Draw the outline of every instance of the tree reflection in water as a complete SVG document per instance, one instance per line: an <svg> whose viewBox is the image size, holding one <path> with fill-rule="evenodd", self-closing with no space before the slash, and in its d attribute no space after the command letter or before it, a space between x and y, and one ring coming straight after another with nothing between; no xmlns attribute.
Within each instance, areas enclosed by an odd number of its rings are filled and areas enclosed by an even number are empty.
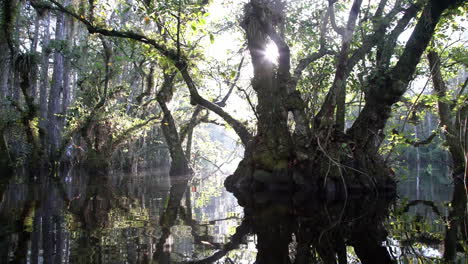
<svg viewBox="0 0 468 264"><path fill-rule="evenodd" d="M298 203L291 194L279 193L271 193L270 199L263 198L261 203L254 197L245 204L245 216L250 219L252 231L257 237L257 251L256 264L271 263L347 263L348 246L353 246L356 253L363 263L392 263L389 253L382 243L386 240L387 234L382 222L387 218L391 199L377 199L373 197L362 197L358 199L336 200L322 202L316 197L309 197Z"/></svg>
<svg viewBox="0 0 468 264"><path fill-rule="evenodd" d="M59 177L48 174L41 175L39 183L18 184L19 175L8 184L1 186L0 219L0 263L187 263L295 263L409 263L422 259L427 263L442 263L442 252L439 260L422 256L425 248L445 248L445 260L461 259L466 241L466 196L463 184L457 184L450 208L442 208L443 203L431 201L397 201L390 199L363 196L351 199L326 198L304 193L300 195L286 192L256 193L249 197L241 197L244 214L242 221L231 220L232 204L237 203L231 196L223 195L218 202L211 196L205 205L199 205L199 199L206 199L206 191L201 188L191 188L190 176L180 176L172 179L166 174L149 174L145 176L91 175L82 171L74 171ZM246 244L256 247L257 253L250 256ZM443 220L440 224L433 223L436 219Z"/></svg>

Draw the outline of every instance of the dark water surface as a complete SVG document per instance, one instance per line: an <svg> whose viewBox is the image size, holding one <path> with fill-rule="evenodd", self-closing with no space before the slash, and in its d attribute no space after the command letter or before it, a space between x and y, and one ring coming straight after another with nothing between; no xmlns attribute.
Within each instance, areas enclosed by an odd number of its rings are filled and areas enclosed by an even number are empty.
<svg viewBox="0 0 468 264"><path fill-rule="evenodd" d="M418 179L417 185L409 180L401 183L398 200L374 197L357 197L352 199L320 201L313 196L278 195L274 197L260 194L245 208L239 206L236 199L223 188L224 175L201 175L188 179L184 177L170 179L166 172L154 170L134 175L115 173L107 175L90 175L84 171L75 169L52 175L45 173L38 177L36 183L29 183L19 175L0 186L0 263L162 263L371 263L441 263L448 244L456 253L458 263L466 263L466 241L457 235L452 243L447 243L447 224L461 219L459 214L453 214L453 185L427 179Z"/></svg>

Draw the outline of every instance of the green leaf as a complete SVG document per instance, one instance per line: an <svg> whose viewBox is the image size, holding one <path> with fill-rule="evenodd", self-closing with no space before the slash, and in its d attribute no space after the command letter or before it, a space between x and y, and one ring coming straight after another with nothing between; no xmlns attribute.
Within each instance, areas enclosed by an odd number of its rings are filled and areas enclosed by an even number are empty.
<svg viewBox="0 0 468 264"><path fill-rule="evenodd" d="M211 32L209 35L211 44L215 43L214 42L214 36Z"/></svg>

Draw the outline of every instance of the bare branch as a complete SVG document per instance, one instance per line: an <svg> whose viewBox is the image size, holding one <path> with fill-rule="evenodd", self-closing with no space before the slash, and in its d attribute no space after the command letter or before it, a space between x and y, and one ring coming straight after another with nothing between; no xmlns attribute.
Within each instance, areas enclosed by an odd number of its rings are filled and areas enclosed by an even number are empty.
<svg viewBox="0 0 468 264"><path fill-rule="evenodd" d="M244 56L243 56L237 68L237 70L235 78L230 85L230 87L227 94L225 96L220 102L215 102L215 104L221 107L222 107L226 106L226 102L229 98L238 81L240 77L240 73L243 65L244 60Z"/></svg>

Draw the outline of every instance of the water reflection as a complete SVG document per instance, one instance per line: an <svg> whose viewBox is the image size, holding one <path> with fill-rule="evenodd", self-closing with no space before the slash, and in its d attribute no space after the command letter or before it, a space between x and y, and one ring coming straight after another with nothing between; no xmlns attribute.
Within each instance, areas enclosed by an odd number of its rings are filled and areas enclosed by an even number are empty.
<svg viewBox="0 0 468 264"><path fill-rule="evenodd" d="M393 200L385 199L370 199L363 197L358 200L340 200L321 202L315 197L310 197L299 203L286 194L274 193L268 202L258 203L256 199L252 199L245 207L246 218L250 218L253 233L257 235L257 247L258 251L255 263L261 264L266 263L347 263L348 255L355 253L363 263L393 263L387 249L382 243L386 241L387 233L383 224L388 215L389 206ZM349 246L353 247L354 251L350 250Z"/></svg>
<svg viewBox="0 0 468 264"><path fill-rule="evenodd" d="M466 194L463 183L457 185L452 197L449 186L441 190L441 199L422 200L409 196L396 200L374 197L362 197L345 200L329 200L321 203L319 197L304 194L268 193L257 194L243 201L244 207L239 207L235 198L221 190L224 177L183 177L171 178L163 171L148 172L135 176L116 173L108 175L91 175L79 169L53 174L45 172L37 176L39 182L29 183L19 175L12 178L9 183L0 185L0 263L247 263L420 263L435 263L442 262L443 257L450 260L466 261L465 254L467 242Z"/></svg>

